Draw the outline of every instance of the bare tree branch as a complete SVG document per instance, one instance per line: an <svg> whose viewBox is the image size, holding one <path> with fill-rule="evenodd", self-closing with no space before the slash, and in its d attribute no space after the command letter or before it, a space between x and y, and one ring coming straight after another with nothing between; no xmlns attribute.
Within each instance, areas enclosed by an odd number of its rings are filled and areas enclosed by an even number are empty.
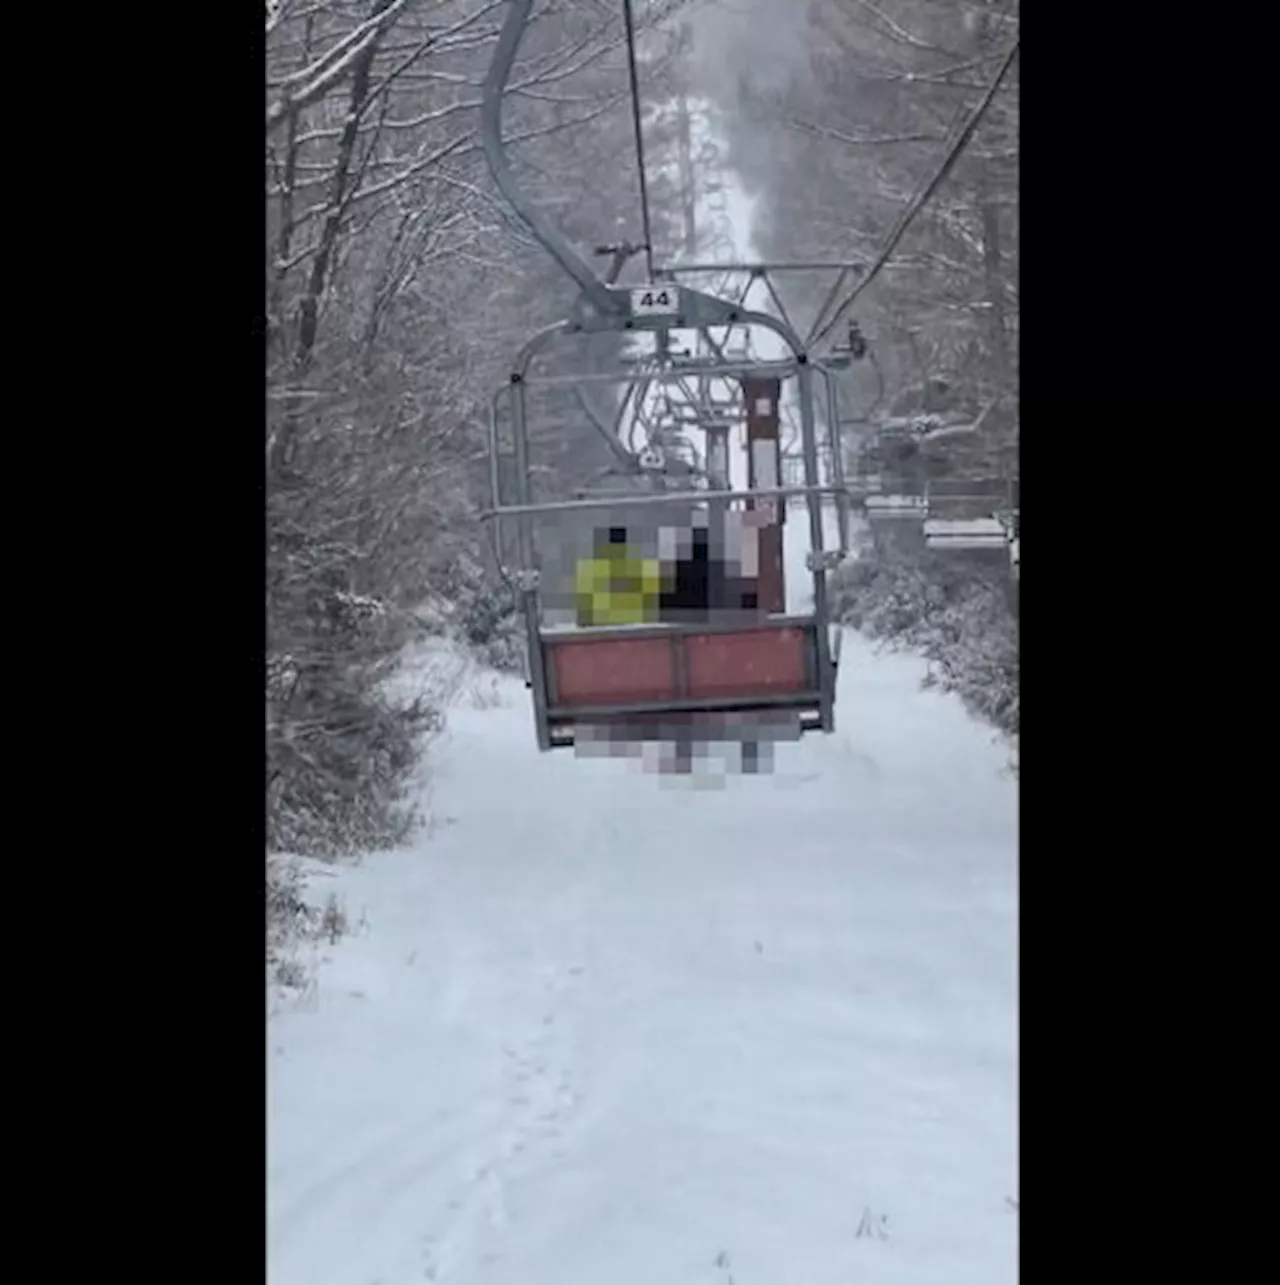
<svg viewBox="0 0 1280 1285"><path fill-rule="evenodd" d="M281 96L268 110L265 124L269 133L285 118L320 98L352 72L361 57L373 47L381 34L402 11L417 0L376 0L375 13L309 66L284 77L278 87L283 91Z"/></svg>
<svg viewBox="0 0 1280 1285"><path fill-rule="evenodd" d="M787 127L854 147L869 147L890 146L913 143L945 143L945 136L928 133L919 133L858 137L854 137L832 128L787 115L781 122Z"/></svg>

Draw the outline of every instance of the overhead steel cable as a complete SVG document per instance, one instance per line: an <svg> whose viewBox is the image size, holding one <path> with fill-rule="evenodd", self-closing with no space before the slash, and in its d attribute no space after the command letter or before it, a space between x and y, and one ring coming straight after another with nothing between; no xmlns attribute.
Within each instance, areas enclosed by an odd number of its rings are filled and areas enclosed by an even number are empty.
<svg viewBox="0 0 1280 1285"><path fill-rule="evenodd" d="M809 339L809 347L815 347L829 335L841 318L889 261L910 224L923 209L949 174L968 144L1010 69L1019 49L1019 40L1015 40L1005 55L995 76L927 184L907 205L894 224L866 274L852 290L826 323L812 332Z"/></svg>
<svg viewBox="0 0 1280 1285"><path fill-rule="evenodd" d="M632 0L623 0L623 12L631 93L631 109L637 160L643 234L648 280L654 281L654 262L648 196L641 109L638 80L635 31Z"/></svg>

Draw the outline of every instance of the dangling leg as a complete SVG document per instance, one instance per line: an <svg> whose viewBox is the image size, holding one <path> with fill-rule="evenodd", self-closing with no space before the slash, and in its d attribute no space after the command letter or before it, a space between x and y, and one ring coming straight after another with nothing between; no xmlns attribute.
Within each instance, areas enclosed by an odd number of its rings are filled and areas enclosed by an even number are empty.
<svg viewBox="0 0 1280 1285"><path fill-rule="evenodd" d="M691 731L679 730L676 735L674 750L674 771L680 775L688 775L692 773L695 744Z"/></svg>

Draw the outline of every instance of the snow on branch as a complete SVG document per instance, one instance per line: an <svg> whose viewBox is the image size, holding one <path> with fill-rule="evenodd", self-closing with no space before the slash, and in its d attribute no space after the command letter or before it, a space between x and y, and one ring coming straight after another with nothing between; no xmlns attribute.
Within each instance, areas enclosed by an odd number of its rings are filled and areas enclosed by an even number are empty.
<svg viewBox="0 0 1280 1285"><path fill-rule="evenodd" d="M796 131L839 142L846 145L863 147L886 146L913 143L942 143L946 141L945 136L934 133L919 133L897 134L856 137L830 127L820 125L792 116L786 116L781 119L784 125Z"/></svg>
<svg viewBox="0 0 1280 1285"><path fill-rule="evenodd" d="M283 78L278 84L283 93L267 111L266 126L268 133L290 115L319 99L350 72L361 55L367 52L390 23L416 0L390 0L389 4L350 32L311 64Z"/></svg>

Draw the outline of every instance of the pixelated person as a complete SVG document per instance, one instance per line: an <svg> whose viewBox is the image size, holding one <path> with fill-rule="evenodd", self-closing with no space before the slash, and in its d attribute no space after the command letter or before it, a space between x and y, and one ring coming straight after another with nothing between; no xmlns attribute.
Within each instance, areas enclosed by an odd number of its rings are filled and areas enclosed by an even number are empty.
<svg viewBox="0 0 1280 1285"><path fill-rule="evenodd" d="M667 577L660 598L660 616L663 621L674 623L690 623L706 620L711 604L711 575L709 534L705 526L695 525L689 532L689 545L687 551L681 549L675 558L674 567Z"/></svg>
<svg viewBox="0 0 1280 1285"><path fill-rule="evenodd" d="M576 574L577 623L583 627L651 623L657 621L661 584L661 569L657 560L642 557L632 551L626 527L615 527L598 537L594 554L579 561Z"/></svg>
<svg viewBox="0 0 1280 1285"><path fill-rule="evenodd" d="M717 611L756 610L757 598L753 582L731 575L723 560L712 556L710 531L705 519L698 519L689 531L689 552L677 557L673 573L669 575L660 598L660 619L674 623L704 622Z"/></svg>
<svg viewBox="0 0 1280 1285"><path fill-rule="evenodd" d="M724 559L713 554L710 515L696 514L687 535L687 544L670 528L666 534L676 537L677 548L686 545L664 568L665 578L660 601L660 613L662 621L674 624L702 624L722 612L756 612L757 594L753 578L732 574ZM693 772L700 745L698 719L676 720L667 728L666 751L661 770L687 776ZM758 745L749 741L743 745L743 771L758 771Z"/></svg>

